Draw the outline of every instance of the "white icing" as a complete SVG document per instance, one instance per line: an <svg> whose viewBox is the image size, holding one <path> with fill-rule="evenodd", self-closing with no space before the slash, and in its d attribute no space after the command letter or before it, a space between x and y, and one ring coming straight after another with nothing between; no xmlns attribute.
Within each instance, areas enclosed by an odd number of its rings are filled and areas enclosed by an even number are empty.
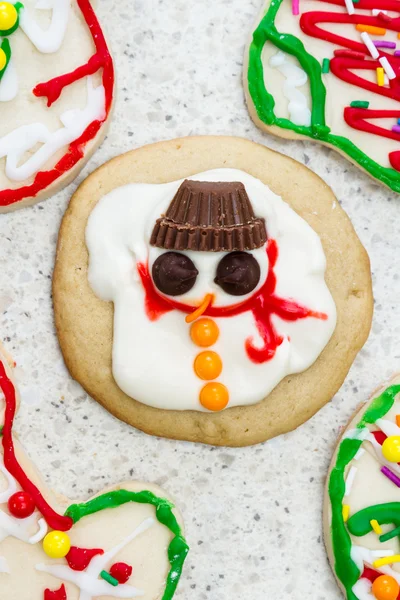
<svg viewBox="0 0 400 600"><path fill-rule="evenodd" d="M1 556L0 557L0 573L5 573L10 574L10 568L7 561L5 557Z"/></svg>
<svg viewBox="0 0 400 600"><path fill-rule="evenodd" d="M310 126L311 122L311 112L308 106L308 101L306 97L298 88L303 86L308 82L308 77L305 71L298 66L287 60L287 55L280 50L268 60L270 67L279 70L286 79L283 88L284 95L289 102L288 109L291 121L295 124L301 126Z"/></svg>
<svg viewBox="0 0 400 600"><path fill-rule="evenodd" d="M352 588L353 593L358 600L376 600L375 596L371 592L372 587L372 583L366 578L360 578L355 584Z"/></svg>
<svg viewBox="0 0 400 600"><path fill-rule="evenodd" d="M5 491L0 492L0 504L6 503L9 499L17 490L16 481L14 478L4 466L0 461L0 471L6 479L8 487Z"/></svg>
<svg viewBox="0 0 400 600"><path fill-rule="evenodd" d="M362 457L365 452L365 448L364 450L361 446L358 451L354 457L354 460L357 461Z"/></svg>
<svg viewBox="0 0 400 600"><path fill-rule="evenodd" d="M5 102L13 100L17 96L18 90L18 81L17 72L15 67L13 58L11 57L6 70L0 82L0 102Z"/></svg>
<svg viewBox="0 0 400 600"><path fill-rule="evenodd" d="M103 120L105 110L105 91L102 85L94 89L91 77L87 77L87 103L85 109L75 109L67 111L59 117L64 127L52 132L43 123L36 123L22 126L6 135L0 139L0 158L6 157L6 175L10 180L23 181L30 178L46 164L56 152L81 136L89 124L97 119ZM25 153L31 150L38 143L42 143L39 149L22 164L20 162Z"/></svg>
<svg viewBox="0 0 400 600"><path fill-rule="evenodd" d="M14 537L26 543L36 543L36 541L30 542L40 535L38 534L43 532L43 528L39 522L39 531L34 537L29 532L36 521L37 517L36 513L25 519L17 519L0 510L0 543L9 536ZM37 541L39 541L45 535L42 535Z"/></svg>
<svg viewBox="0 0 400 600"><path fill-rule="evenodd" d="M135 264L149 261L150 269L160 250L148 246L155 220L165 211L182 181L162 185L134 184L116 189L101 199L90 216L86 231L86 240L89 252L89 283L100 299L114 302L113 374L120 388L127 394L143 403L160 408L180 410L203 410L198 400L200 391L204 384L195 374L192 364L200 349L191 341L184 313L174 310L165 314L156 321L150 321L145 313L144 292ZM327 313L327 321L312 318L291 322L273 316L272 321L277 331L284 339L272 359L261 364L250 362L245 349L245 340L251 336L260 347L261 341L252 313L248 312L229 318L214 318L220 330L220 337L211 349L221 355L223 370L218 380L229 388L229 406L254 404L265 398L286 375L303 371L313 364L333 333L336 322L336 310L334 302L324 280L325 258L320 239L310 226L264 184L243 171L231 169L218 169L190 177L196 180L219 181L241 181L245 185L256 215L266 219L268 237L277 240L279 256L275 269L277 280L276 295L294 300L314 310ZM224 253L188 252L200 272L194 287L186 294L175 299L195 308L208 292L215 294L215 306L237 304L238 299L223 292L214 282L216 264ZM269 269L266 251L265 247L252 252L261 264L261 286Z"/></svg>
<svg viewBox="0 0 400 600"><path fill-rule="evenodd" d="M40 564L36 565L36 570L48 573L63 581L71 582L79 588L80 592L79 600L92 600L93 597L100 597L104 596L116 598L132 598L143 595L144 592L127 584L120 584L116 587L111 586L109 583L99 578L101 570L105 570L107 564L127 545L140 535L149 529L154 523L154 518L148 518L141 523L135 530L120 543L103 555L99 555L93 558L86 570L81 572L73 571L68 565L52 565Z"/></svg>
<svg viewBox="0 0 400 600"><path fill-rule="evenodd" d="M364 440L369 437L370 433L368 429L369 428L364 427L360 428L350 429L344 433L343 439L353 439Z"/></svg>
<svg viewBox="0 0 400 600"><path fill-rule="evenodd" d="M43 539L47 533L48 529L48 527L46 521L42 518L43 519L39 519L38 524L39 528L36 534L35 534L29 538L28 543L32 545L36 544L37 543Z"/></svg>
<svg viewBox="0 0 400 600"><path fill-rule="evenodd" d="M57 52L60 48L64 39L68 23L70 7L70 0L49 0L45 3L41 3L35 8L46 9L52 9L51 23L47 30L43 30L38 24L27 7L20 10L20 27L24 32L39 52L46 53L52 53Z"/></svg>
<svg viewBox="0 0 400 600"><path fill-rule="evenodd" d="M347 476L345 483L345 496L348 496L351 492L351 491L357 471L357 467L352 466Z"/></svg>

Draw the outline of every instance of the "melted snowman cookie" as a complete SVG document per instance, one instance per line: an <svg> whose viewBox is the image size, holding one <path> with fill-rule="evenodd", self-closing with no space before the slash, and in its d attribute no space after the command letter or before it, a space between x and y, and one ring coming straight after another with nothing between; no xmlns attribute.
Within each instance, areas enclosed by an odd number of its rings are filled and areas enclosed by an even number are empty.
<svg viewBox="0 0 400 600"><path fill-rule="evenodd" d="M258 441L304 422L337 388L370 324L369 275L365 255L340 208L326 186L319 187L319 180L294 162L254 144L233 138L193 138L150 146L118 158L93 174L73 199L61 227L54 278L54 297L57 331L70 373L98 400L116 415L152 433L215 443L238 445ZM352 311L352 349L343 347L343 325L350 315ZM346 262L337 250L346 229ZM327 384L315 394L311 389L323 373ZM337 355L337 334L343 351ZM357 299L348 291L357 286ZM286 187L289 178L295 185Z"/></svg>
<svg viewBox="0 0 400 600"><path fill-rule="evenodd" d="M0 584L2 597L13 600L88 600L141 597L145 600L171 600L177 587L188 548L182 534L181 518L170 501L161 496L162 490L156 486L131 482L107 490L102 494L80 504L71 504L65 499L56 498L43 482L12 432L13 421L18 402L17 392L5 356L0 352L0 399L2 430L0 457Z"/></svg>
<svg viewBox="0 0 400 600"><path fill-rule="evenodd" d="M284 138L308 137L336 149L369 174L395 191L400 193L400 129L399 125L400 107L399 4L392 0L362 0L355 2L347 0L266 0L245 55L244 84L251 117L259 127Z"/></svg>
<svg viewBox="0 0 400 600"><path fill-rule="evenodd" d="M14 209L43 199L73 179L105 135L105 127L112 109L114 81L113 63L102 30L89 0L26 0L22 2L0 2L0 107L2 115L0 129L0 212Z"/></svg>
<svg viewBox="0 0 400 600"><path fill-rule="evenodd" d="M397 600L400 594L400 466L400 378L396 377L389 385L381 389L353 418L344 433L333 458L327 484L324 512L325 540L329 557L336 576L348 600Z"/></svg>

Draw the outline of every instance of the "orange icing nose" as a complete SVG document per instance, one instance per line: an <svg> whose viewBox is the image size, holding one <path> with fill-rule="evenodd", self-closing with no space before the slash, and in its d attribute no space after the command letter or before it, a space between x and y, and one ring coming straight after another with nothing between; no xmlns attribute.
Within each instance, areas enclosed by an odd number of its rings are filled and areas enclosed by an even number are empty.
<svg viewBox="0 0 400 600"><path fill-rule="evenodd" d="M204 351L199 354L196 358L194 362L194 369L196 374L200 379L207 380L212 380L217 378L221 374L222 368L222 362L220 356L216 353L212 351Z"/></svg>
<svg viewBox="0 0 400 600"><path fill-rule="evenodd" d="M214 298L214 294L206 294L202 302L196 310L192 313L188 315L187 315L185 319L187 323L191 323L201 316L212 302Z"/></svg>
<svg viewBox="0 0 400 600"><path fill-rule="evenodd" d="M224 409L228 404L229 400L229 393L227 388L223 384L216 382L211 383L207 383L202 389L200 393L200 402L203 407L211 411L220 411Z"/></svg>
<svg viewBox="0 0 400 600"><path fill-rule="evenodd" d="M190 332L191 338L193 342L197 345L201 347L207 347L211 346L216 343L219 337L219 329L216 323L212 319L206 318L201 318L194 322L191 327Z"/></svg>

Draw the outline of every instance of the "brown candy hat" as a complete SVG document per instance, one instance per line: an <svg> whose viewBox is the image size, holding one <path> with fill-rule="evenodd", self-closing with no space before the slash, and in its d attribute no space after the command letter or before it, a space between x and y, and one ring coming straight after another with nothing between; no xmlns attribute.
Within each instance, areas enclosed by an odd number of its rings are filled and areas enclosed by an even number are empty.
<svg viewBox="0 0 400 600"><path fill-rule="evenodd" d="M256 218L249 198L243 184L239 182L209 182L189 180L185 180L178 189L165 214L156 221L150 240L150 245L168 250L223 251L228 252L250 250L262 247L268 239L264 219Z"/></svg>

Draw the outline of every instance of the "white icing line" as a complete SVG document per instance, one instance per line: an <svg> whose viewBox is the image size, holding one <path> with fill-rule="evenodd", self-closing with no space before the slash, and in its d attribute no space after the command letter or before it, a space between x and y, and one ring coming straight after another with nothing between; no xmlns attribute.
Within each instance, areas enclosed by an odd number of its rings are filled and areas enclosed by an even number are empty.
<svg viewBox="0 0 400 600"><path fill-rule="evenodd" d="M378 558L390 556L394 555L394 551L392 550L373 550L372 552L371 550L371 554L374 558Z"/></svg>
<svg viewBox="0 0 400 600"><path fill-rule="evenodd" d="M42 540L45 536L46 534L48 529L47 524L45 520L41 518L38 522L39 529L37 533L30 537L28 541L32 545L37 543Z"/></svg>
<svg viewBox="0 0 400 600"><path fill-rule="evenodd" d="M385 57L381 57L380 56L379 61L385 72L389 80L395 79L396 75L394 71L387 58Z"/></svg>
<svg viewBox="0 0 400 600"><path fill-rule="evenodd" d="M308 102L306 96L297 88L306 84L308 80L308 76L304 70L287 60L286 54L280 50L268 60L270 67L275 68L286 78L283 88L284 95L289 102L288 109L291 121L295 124L301 126L309 126L311 123L311 112L308 106Z"/></svg>
<svg viewBox="0 0 400 600"><path fill-rule="evenodd" d="M52 9L52 17L50 25L47 30L43 30L34 19L29 10L25 7L20 10L20 24L21 28L39 52L46 53L53 53L59 50L63 42L68 24L70 7L70 0L53 0L47 3Z"/></svg>
<svg viewBox="0 0 400 600"><path fill-rule="evenodd" d="M361 35L362 40L366 46L372 57L372 58L376 59L379 57L379 53L372 41L372 40L367 32L362 32Z"/></svg>
<svg viewBox="0 0 400 600"><path fill-rule="evenodd" d="M345 496L348 496L351 492L351 491L357 471L357 468L354 466L352 466L347 476L345 484Z"/></svg>
<svg viewBox="0 0 400 600"><path fill-rule="evenodd" d="M17 490L16 482L14 478L4 466L4 465L0 463L0 472L3 474L7 481L8 486L6 490L0 492L0 504L6 503L9 499Z"/></svg>
<svg viewBox="0 0 400 600"><path fill-rule="evenodd" d="M392 435L400 436L400 429L396 424L389 420L380 418L376 420L376 424L383 432L386 436L394 436Z"/></svg>
<svg viewBox="0 0 400 600"><path fill-rule="evenodd" d="M369 580L365 578L361 578L356 582L352 588L352 591L355 597L359 600L376 600L375 596L371 594L372 584Z"/></svg>

